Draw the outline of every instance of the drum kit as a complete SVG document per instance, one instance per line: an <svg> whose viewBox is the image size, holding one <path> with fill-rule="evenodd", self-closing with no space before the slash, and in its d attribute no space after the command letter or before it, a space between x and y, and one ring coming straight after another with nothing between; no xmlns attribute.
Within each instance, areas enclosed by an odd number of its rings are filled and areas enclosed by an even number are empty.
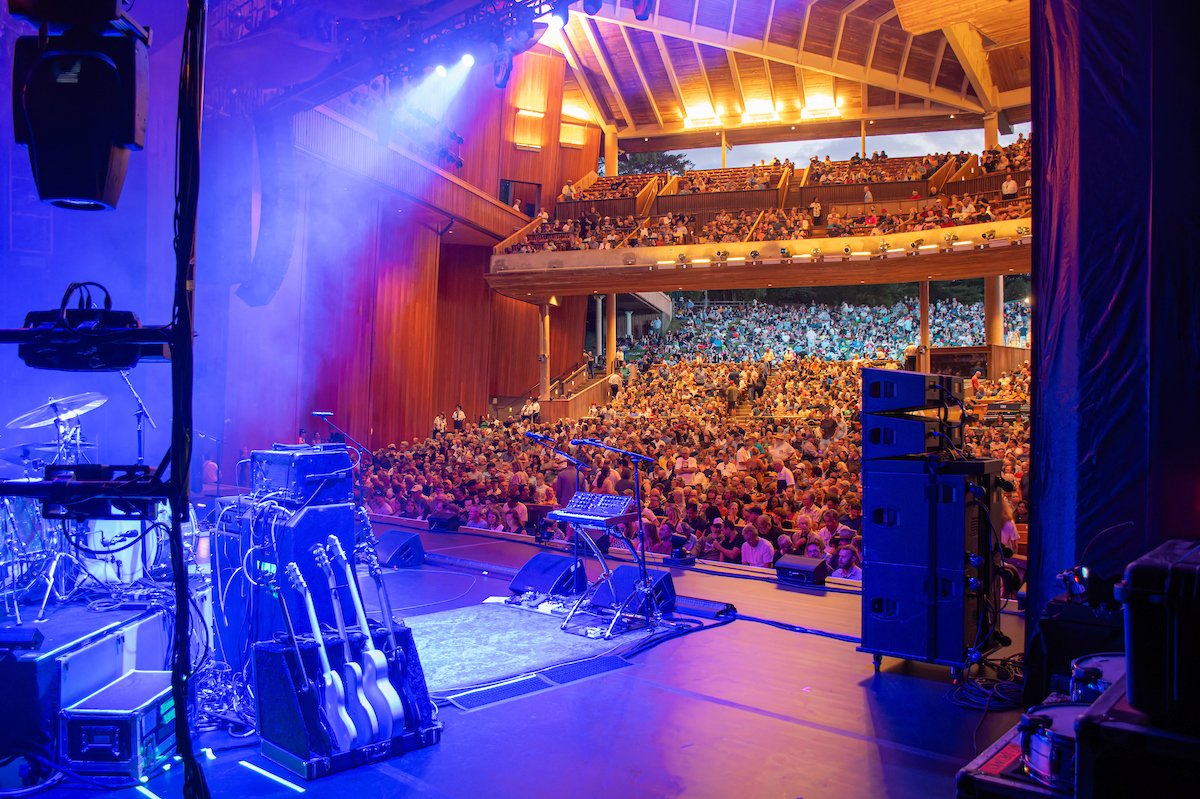
<svg viewBox="0 0 1200 799"><path fill-rule="evenodd" d="M1022 715L1019 726L1021 747L1021 763L1025 773L1040 783L1054 790L1073 794L1075 785L1076 736L1075 720L1086 712L1097 699L1126 673L1126 658L1124 653L1097 653L1073 660L1070 687L1070 701L1034 706Z"/></svg>
<svg viewBox="0 0 1200 799"><path fill-rule="evenodd" d="M0 594L3 611L21 624L20 603L40 601L36 621L43 621L49 600L68 601L89 581L107 592L115 585L128 584L147 576L164 577L170 574L169 548L164 531L169 527L169 510L163 502L156 519L134 518L85 522L43 519L40 500L26 497L0 496ZM108 397L94 391L51 400L7 423L7 429L33 429L54 426L56 437L45 443L22 444L0 449L0 458L22 469L21 481L38 481L46 465L90 463L98 447L83 435L81 417L107 403ZM185 540L194 550L195 512L185 530ZM139 399L139 458L142 452L142 419L144 411Z"/></svg>

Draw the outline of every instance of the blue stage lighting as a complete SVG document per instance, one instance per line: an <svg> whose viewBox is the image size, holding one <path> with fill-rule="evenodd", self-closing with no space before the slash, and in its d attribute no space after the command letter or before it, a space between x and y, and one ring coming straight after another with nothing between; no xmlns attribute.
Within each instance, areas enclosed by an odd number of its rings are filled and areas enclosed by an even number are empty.
<svg viewBox="0 0 1200 799"><path fill-rule="evenodd" d="M435 70L438 76L443 78L447 76L447 71L445 67L441 65L438 65Z"/></svg>
<svg viewBox="0 0 1200 799"><path fill-rule="evenodd" d="M474 57L469 53L464 54L461 60L463 64L469 68L474 65L475 61Z"/></svg>

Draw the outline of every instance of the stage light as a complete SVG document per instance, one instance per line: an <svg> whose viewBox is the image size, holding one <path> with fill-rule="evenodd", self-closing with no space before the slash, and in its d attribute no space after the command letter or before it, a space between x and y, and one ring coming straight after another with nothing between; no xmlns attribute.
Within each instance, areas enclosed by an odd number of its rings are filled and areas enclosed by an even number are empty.
<svg viewBox="0 0 1200 799"><path fill-rule="evenodd" d="M752 260L758 260L760 256L760 255L759 251L755 250L750 252L750 256Z"/></svg>
<svg viewBox="0 0 1200 799"><path fill-rule="evenodd" d="M469 53L463 55L461 62L468 68L473 66L475 62L474 57Z"/></svg>
<svg viewBox="0 0 1200 799"><path fill-rule="evenodd" d="M849 245L845 246L844 246L842 250L844 255L850 255L852 251L851 247Z"/></svg>
<svg viewBox="0 0 1200 799"><path fill-rule="evenodd" d="M584 0L584 12L590 16L593 16L601 12L602 6L601 0Z"/></svg>
<svg viewBox="0 0 1200 799"><path fill-rule="evenodd" d="M647 21L650 16L652 5L651 0L633 0L633 7L636 19L639 21Z"/></svg>
<svg viewBox="0 0 1200 799"><path fill-rule="evenodd" d="M509 49L501 48L497 53L493 62L494 84L496 88L506 88L513 68L513 54Z"/></svg>
<svg viewBox="0 0 1200 799"><path fill-rule="evenodd" d="M446 77L447 73L446 68L442 65L438 65L435 70L436 74L440 77Z"/></svg>
<svg viewBox="0 0 1200 799"><path fill-rule="evenodd" d="M123 15L118 4L110 4L108 13L94 3L25 3L9 3L12 16L43 27L43 35L17 38L13 60L14 142L27 145L34 179L40 199L59 207L84 210L115 209L125 177L130 152L144 147L148 102L148 31ZM63 35L46 35L49 30Z"/></svg>
<svg viewBox="0 0 1200 799"><path fill-rule="evenodd" d="M780 253L781 257L786 258L789 256L789 250L785 247L780 247Z"/></svg>
<svg viewBox="0 0 1200 799"><path fill-rule="evenodd" d="M552 8L551 15L549 22L551 29L558 30L564 28L569 19L571 0L558 0Z"/></svg>

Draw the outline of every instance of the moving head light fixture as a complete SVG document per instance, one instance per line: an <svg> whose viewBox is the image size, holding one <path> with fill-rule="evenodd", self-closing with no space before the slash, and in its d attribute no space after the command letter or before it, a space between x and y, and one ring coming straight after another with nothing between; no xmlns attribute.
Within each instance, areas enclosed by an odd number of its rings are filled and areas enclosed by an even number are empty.
<svg viewBox="0 0 1200 799"><path fill-rule="evenodd" d="M58 207L86 210L109 210L115 208L122 189L130 152L144 147L148 101L148 58L149 30L138 25L121 10L121 0L8 0L9 14L39 26L39 35L19 37L15 45L13 75L13 109L15 142L27 146L39 198Z"/></svg>

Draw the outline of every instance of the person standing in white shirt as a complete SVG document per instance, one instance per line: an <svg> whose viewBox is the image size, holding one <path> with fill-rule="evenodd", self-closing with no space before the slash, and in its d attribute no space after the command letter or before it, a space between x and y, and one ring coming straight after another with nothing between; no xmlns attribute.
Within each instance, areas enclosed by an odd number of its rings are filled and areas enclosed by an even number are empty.
<svg viewBox="0 0 1200 799"><path fill-rule="evenodd" d="M1011 174L1008 174L1001 188L1002 199L1006 200L1015 199L1018 193L1018 185L1013 178Z"/></svg>
<svg viewBox="0 0 1200 799"><path fill-rule="evenodd" d="M457 432L463 431L466 415L460 403L452 414L453 429Z"/></svg>
<svg viewBox="0 0 1200 799"><path fill-rule="evenodd" d="M696 472L698 471L696 458L690 457L690 453L687 448L683 448L675 459L674 466L674 473L678 475L686 486L691 486L695 485Z"/></svg>

